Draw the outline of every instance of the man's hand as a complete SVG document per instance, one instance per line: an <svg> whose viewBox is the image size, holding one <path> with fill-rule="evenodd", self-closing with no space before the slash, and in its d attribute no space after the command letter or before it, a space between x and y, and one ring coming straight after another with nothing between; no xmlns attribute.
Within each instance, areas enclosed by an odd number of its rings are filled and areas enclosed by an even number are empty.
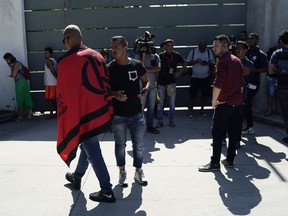
<svg viewBox="0 0 288 216"><path fill-rule="evenodd" d="M143 97L147 94L148 90L147 88L143 88L140 93L140 94L137 95L137 97L141 99Z"/></svg>
<svg viewBox="0 0 288 216"><path fill-rule="evenodd" d="M125 95L123 90L120 90L112 92L112 97L118 100L123 102L127 100L127 96Z"/></svg>

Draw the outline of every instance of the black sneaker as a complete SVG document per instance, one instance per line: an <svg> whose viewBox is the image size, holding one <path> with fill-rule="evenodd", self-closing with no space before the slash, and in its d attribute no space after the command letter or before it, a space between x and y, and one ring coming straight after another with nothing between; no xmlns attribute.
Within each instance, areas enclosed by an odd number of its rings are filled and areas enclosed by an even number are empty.
<svg viewBox="0 0 288 216"><path fill-rule="evenodd" d="M283 140L283 142L288 143L288 137L285 137L281 140Z"/></svg>
<svg viewBox="0 0 288 216"><path fill-rule="evenodd" d="M89 194L89 199L91 199L93 201L99 202L103 202L112 203L116 201L116 199L114 195L113 191L112 191L105 193L100 190L99 192L96 192Z"/></svg>
<svg viewBox="0 0 288 216"><path fill-rule="evenodd" d="M233 162L231 162L226 159L225 159L220 162L226 167L230 168L234 168L234 166Z"/></svg>
<svg viewBox="0 0 288 216"><path fill-rule="evenodd" d="M80 190L81 186L81 179L77 179L73 177L75 176L71 173L67 172L65 176L66 180L70 182L72 185L74 189Z"/></svg>
<svg viewBox="0 0 288 216"><path fill-rule="evenodd" d="M216 164L208 163L208 164L198 169L199 172L207 172L220 171L220 164Z"/></svg>
<svg viewBox="0 0 288 216"><path fill-rule="evenodd" d="M156 134L160 134L160 131L153 127L153 126L151 127L147 127L147 130L145 130L149 133Z"/></svg>

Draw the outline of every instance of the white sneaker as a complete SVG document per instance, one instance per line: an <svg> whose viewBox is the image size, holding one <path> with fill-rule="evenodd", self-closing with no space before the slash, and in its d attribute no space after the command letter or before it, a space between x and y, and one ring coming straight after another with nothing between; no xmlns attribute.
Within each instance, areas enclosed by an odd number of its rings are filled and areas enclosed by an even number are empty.
<svg viewBox="0 0 288 216"><path fill-rule="evenodd" d="M254 129L252 127L248 127L250 128L247 128L242 131L242 135L245 135L254 134Z"/></svg>
<svg viewBox="0 0 288 216"><path fill-rule="evenodd" d="M128 184L125 182L127 178L127 172L124 170L120 172L119 175L119 179L118 184L123 187L128 187Z"/></svg>
<svg viewBox="0 0 288 216"><path fill-rule="evenodd" d="M140 168L135 170L134 180L138 182L139 184L143 186L147 186L148 184L148 183L144 175L144 173L142 169Z"/></svg>

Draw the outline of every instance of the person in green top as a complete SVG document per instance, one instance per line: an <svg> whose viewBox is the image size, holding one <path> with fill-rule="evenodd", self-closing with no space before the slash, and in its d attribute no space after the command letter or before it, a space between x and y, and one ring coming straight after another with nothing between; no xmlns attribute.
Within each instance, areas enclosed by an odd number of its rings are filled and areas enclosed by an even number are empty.
<svg viewBox="0 0 288 216"><path fill-rule="evenodd" d="M34 106L34 104L31 97L28 83L24 76L23 64L16 59L11 53L6 53L3 57L3 58L7 63L11 70L11 77L14 78L15 84L16 97L16 101L18 106L18 116L16 120L17 121L22 121L24 116L24 112L28 112L28 118L31 118L32 114L32 109Z"/></svg>

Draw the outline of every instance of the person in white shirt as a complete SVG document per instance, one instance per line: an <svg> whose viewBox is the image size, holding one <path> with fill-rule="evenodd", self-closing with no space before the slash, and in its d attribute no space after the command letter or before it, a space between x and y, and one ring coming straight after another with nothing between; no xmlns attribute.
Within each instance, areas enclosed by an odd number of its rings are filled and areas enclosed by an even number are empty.
<svg viewBox="0 0 288 216"><path fill-rule="evenodd" d="M53 115L54 109L56 112L56 96L57 76L57 62L53 57L52 59L53 52L52 48L48 47L46 49L45 47L44 53L46 60L47 60L45 64L44 82L45 88L45 99L48 103L49 105L49 109L50 113L47 119L51 119L55 117L55 115Z"/></svg>
<svg viewBox="0 0 288 216"><path fill-rule="evenodd" d="M204 107L206 103L208 97L211 96L210 73L210 69L214 67L215 63L215 59L213 54L211 50L207 49L207 45L205 41L200 41L198 44L198 48L196 48L190 51L186 60L188 64L192 66L191 72L190 92L189 109L190 113L189 117L193 117L194 115L193 109L194 107L195 98L197 94L199 89L201 89L201 108L200 113L202 116L206 116L206 113L204 111Z"/></svg>

